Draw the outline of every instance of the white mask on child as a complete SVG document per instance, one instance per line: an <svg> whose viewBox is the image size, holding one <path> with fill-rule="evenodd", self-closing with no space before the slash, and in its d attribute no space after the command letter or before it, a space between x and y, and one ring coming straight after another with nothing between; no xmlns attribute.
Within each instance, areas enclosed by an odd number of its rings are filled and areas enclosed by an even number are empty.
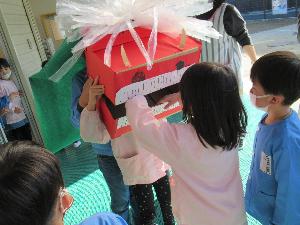
<svg viewBox="0 0 300 225"><path fill-rule="evenodd" d="M267 95L257 96L254 94L250 92L250 99L252 104L258 109L263 111L268 112L269 105L268 105L264 107L258 107L256 104L257 99L259 99L271 96L272 95Z"/></svg>
<svg viewBox="0 0 300 225"><path fill-rule="evenodd" d="M8 80L11 76L11 71L10 71L7 73L2 75L1 78L4 80Z"/></svg>

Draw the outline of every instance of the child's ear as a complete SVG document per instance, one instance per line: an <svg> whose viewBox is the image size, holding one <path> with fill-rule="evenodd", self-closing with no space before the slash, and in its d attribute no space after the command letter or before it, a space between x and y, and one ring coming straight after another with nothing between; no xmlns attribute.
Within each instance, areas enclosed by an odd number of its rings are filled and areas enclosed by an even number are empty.
<svg viewBox="0 0 300 225"><path fill-rule="evenodd" d="M66 194L62 196L61 196L59 204L59 209L62 214L65 214L68 209L72 206L74 200L72 196L68 193Z"/></svg>
<svg viewBox="0 0 300 225"><path fill-rule="evenodd" d="M273 96L273 97L271 101L271 103L276 104L282 104L284 101L284 97L281 95L277 95Z"/></svg>

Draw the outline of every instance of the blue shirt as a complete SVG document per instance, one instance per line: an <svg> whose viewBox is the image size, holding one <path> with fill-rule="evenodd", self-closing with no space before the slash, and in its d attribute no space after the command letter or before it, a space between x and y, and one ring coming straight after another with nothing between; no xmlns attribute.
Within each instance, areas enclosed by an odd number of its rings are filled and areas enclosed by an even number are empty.
<svg viewBox="0 0 300 225"><path fill-rule="evenodd" d="M270 125L264 124L265 115L259 124L254 143L254 153L250 172L246 188L246 195L245 199L246 209L248 213L258 220L264 225L300 225L300 121L296 112L293 111L289 117L283 120Z"/></svg>
<svg viewBox="0 0 300 225"><path fill-rule="evenodd" d="M85 83L87 79L86 70L83 70L74 76L72 82L72 93L71 106L72 110L71 119L72 125L77 128L80 128L80 116L81 112L79 108L79 100L84 84ZM101 155L113 156L111 145L110 141L108 144L92 144L92 147L96 154Z"/></svg>
<svg viewBox="0 0 300 225"><path fill-rule="evenodd" d="M9 100L8 96L4 96L0 98L0 110L9 106ZM0 117L0 125L4 128L5 123L5 119L4 117Z"/></svg>
<svg viewBox="0 0 300 225"><path fill-rule="evenodd" d="M120 216L112 213L99 213L85 220L81 223L78 225L127 225L127 224L124 219Z"/></svg>

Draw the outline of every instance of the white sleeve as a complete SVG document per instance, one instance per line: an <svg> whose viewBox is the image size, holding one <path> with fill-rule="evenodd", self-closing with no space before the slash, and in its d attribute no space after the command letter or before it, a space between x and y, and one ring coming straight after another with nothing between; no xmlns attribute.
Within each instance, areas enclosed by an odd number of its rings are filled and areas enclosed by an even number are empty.
<svg viewBox="0 0 300 225"><path fill-rule="evenodd" d="M109 134L104 124L101 120L98 111L89 111L85 108L82 112L81 114L80 123L80 134L83 140L90 143L95 143L104 144L108 143L111 139Z"/></svg>

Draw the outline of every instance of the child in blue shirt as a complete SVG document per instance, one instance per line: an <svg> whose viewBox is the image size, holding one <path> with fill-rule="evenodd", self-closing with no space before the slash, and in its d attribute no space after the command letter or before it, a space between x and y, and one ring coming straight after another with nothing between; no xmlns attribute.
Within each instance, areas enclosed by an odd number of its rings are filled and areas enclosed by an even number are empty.
<svg viewBox="0 0 300 225"><path fill-rule="evenodd" d="M300 225L300 121L296 112L291 109L290 105L294 103L300 96L300 60L297 56L290 52L274 52L264 56L255 62L251 70L251 79L253 83L250 93L252 103L258 108L267 112L263 117L258 127L254 142L254 153L250 172L246 189L246 209L248 213L258 220L264 225Z"/></svg>
<svg viewBox="0 0 300 225"><path fill-rule="evenodd" d="M120 216L109 212L105 212L103 213L99 213L92 216L88 218L79 224L80 225L127 225L127 224L124 219Z"/></svg>

